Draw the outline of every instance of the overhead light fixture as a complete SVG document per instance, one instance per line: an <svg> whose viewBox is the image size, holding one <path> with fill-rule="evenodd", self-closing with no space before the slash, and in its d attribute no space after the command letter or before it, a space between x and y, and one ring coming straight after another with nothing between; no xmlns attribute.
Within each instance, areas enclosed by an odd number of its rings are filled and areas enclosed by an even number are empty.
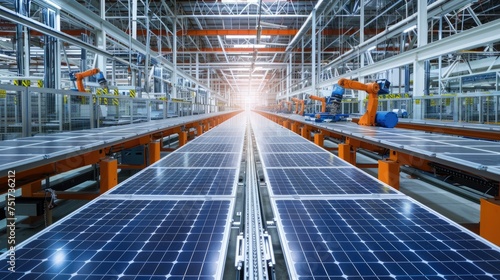
<svg viewBox="0 0 500 280"><path fill-rule="evenodd" d="M264 48L267 46L264 44L236 44L235 43L234 48Z"/></svg>
<svg viewBox="0 0 500 280"><path fill-rule="evenodd" d="M368 53L370 51L372 51L376 49L376 46L373 46L367 49Z"/></svg>
<svg viewBox="0 0 500 280"><path fill-rule="evenodd" d="M414 25L412 26L411 26L403 31L403 33L407 33L415 29L416 29L416 27L418 26Z"/></svg>

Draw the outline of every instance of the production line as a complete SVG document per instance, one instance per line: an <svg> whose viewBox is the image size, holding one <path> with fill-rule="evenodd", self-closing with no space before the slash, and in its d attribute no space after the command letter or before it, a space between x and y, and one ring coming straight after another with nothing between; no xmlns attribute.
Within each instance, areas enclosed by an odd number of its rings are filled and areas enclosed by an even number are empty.
<svg viewBox="0 0 500 280"><path fill-rule="evenodd" d="M16 251L16 273L7 272L8 262L1 265L0 278L33 279L47 277L54 279L101 279L107 277L123 279L226 279L228 274L259 279L372 279L383 277L400 279L465 277L470 276L482 279L500 278L500 248L463 228L300 136L254 113L242 113L215 127L133 176L76 211L17 246ZM257 161L262 164L265 184L255 181ZM280 258L287 266L282 270L274 270ZM269 232L277 230L278 237L271 240ZM279 246L284 255L273 254ZM241 173L246 177L240 185Z"/></svg>
<svg viewBox="0 0 500 280"><path fill-rule="evenodd" d="M354 123L339 122L335 123L316 123L304 120L303 116L293 115L279 115L266 112L260 113L270 118L276 117L276 120L282 124L285 120L288 127L292 122L299 126L306 127L309 132L315 131L319 132L323 135L335 138L345 138L351 140L355 140L359 143L364 143L398 152L442 164L498 181L500 177L500 143L497 141L491 141L458 137L450 135L436 134L425 133L427 132L395 128L387 128L368 126L361 126ZM352 143L353 148L363 148L362 144L356 144ZM476 130L478 134L482 133Z"/></svg>
<svg viewBox="0 0 500 280"><path fill-rule="evenodd" d="M101 279L107 277L125 279L136 279L140 277L155 279L221 279L235 197L234 192L238 179L239 164L242 153L246 119L240 115L220 125L146 169L131 177L118 186L18 246L16 250L17 267L15 273L8 272L6 263L2 264L0 278L21 279L49 278L54 279ZM230 151L218 152L219 146L232 147ZM201 164L200 159L209 159Z"/></svg>
<svg viewBox="0 0 500 280"><path fill-rule="evenodd" d="M500 249L482 238L467 231L455 223L366 174L335 157L325 150L320 151L313 143L286 129L259 116L253 115L252 125L270 193L281 242L291 279L367 279L394 278L399 279L471 277L481 279L495 279L500 277ZM312 155L319 158L322 154L336 159L336 164L322 165L309 161L290 161L290 158L299 159ZM288 158L279 158L283 151L276 149L276 144L287 146L293 144L299 149L287 152Z"/></svg>

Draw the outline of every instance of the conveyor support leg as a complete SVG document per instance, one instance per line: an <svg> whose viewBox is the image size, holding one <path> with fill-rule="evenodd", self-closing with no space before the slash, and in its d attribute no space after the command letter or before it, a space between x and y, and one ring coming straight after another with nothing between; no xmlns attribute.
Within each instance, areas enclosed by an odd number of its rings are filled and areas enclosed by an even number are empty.
<svg viewBox="0 0 500 280"><path fill-rule="evenodd" d="M197 126L197 136L201 136L203 132L203 127L201 124Z"/></svg>
<svg viewBox="0 0 500 280"><path fill-rule="evenodd" d="M352 164L352 165L356 165L356 152L353 146L348 144L338 144L338 156L344 160Z"/></svg>
<svg viewBox="0 0 500 280"><path fill-rule="evenodd" d="M321 133L316 133L314 136L314 143L319 146L322 147L324 146L324 135Z"/></svg>
<svg viewBox="0 0 500 280"><path fill-rule="evenodd" d="M289 128L289 122L287 121L283 121L283 127L287 128L288 130Z"/></svg>
<svg viewBox="0 0 500 280"><path fill-rule="evenodd" d="M33 194L42 190L42 186L41 181L38 181L34 182L24 186L22 186L22 196L25 197L34 197L34 195Z"/></svg>
<svg viewBox="0 0 500 280"><path fill-rule="evenodd" d="M398 152L390 150L390 155L388 159L380 160L378 162L378 179L396 189L399 189L400 183L400 165L398 161Z"/></svg>
<svg viewBox="0 0 500 280"><path fill-rule="evenodd" d="M160 142L151 142L148 147L149 153L149 164L152 164L160 160Z"/></svg>
<svg viewBox="0 0 500 280"><path fill-rule="evenodd" d="M500 213L500 200L492 198L484 199L486 198L481 198L480 203L480 225L479 223L480 231L480 235L491 242L499 246L500 246L500 219L499 221Z"/></svg>
<svg viewBox="0 0 500 280"><path fill-rule="evenodd" d="M292 123L291 126L291 130L295 133L300 134L299 129L299 127L297 123Z"/></svg>
<svg viewBox="0 0 500 280"><path fill-rule="evenodd" d="M100 190L101 194L111 189L115 186L117 185L118 169L118 164L116 159L110 158L106 158L102 160L101 160L99 164L100 168Z"/></svg>
<svg viewBox="0 0 500 280"><path fill-rule="evenodd" d="M307 139L308 140L310 140L310 131L308 127L307 126L303 126L301 129L301 136Z"/></svg>
<svg viewBox="0 0 500 280"><path fill-rule="evenodd" d="M179 134L179 147L180 147L184 146L187 142L187 135L188 135L187 131L181 131ZM208 128L208 123L207 126Z"/></svg>

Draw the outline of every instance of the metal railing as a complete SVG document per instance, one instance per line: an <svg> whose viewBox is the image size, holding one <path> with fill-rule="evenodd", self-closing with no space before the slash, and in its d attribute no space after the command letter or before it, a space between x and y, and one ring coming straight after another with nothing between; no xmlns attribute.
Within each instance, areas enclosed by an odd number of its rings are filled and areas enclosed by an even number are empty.
<svg viewBox="0 0 500 280"><path fill-rule="evenodd" d="M85 93L73 91L31 87L26 87L0 84L0 140L4 140L57 132L78 130L142 122L161 119L224 111L225 107L205 104L196 104L189 102L136 98L121 95Z"/></svg>

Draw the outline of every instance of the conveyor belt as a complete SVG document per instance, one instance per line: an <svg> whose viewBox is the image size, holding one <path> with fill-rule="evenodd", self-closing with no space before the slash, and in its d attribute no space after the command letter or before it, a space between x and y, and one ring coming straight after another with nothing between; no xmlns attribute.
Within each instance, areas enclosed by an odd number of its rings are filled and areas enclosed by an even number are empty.
<svg viewBox="0 0 500 280"><path fill-rule="evenodd" d="M329 131L368 143L396 151L416 156L434 162L438 163L497 181L500 181L500 142L496 141L479 140L454 136L416 131L405 129L362 126L352 123L345 123L341 122L333 123L317 123L309 121L305 121L304 117L296 115L284 115L282 114L278 116L297 122ZM477 133L481 133L478 129Z"/></svg>
<svg viewBox="0 0 500 280"><path fill-rule="evenodd" d="M55 134L25 138L21 138L13 140L0 141L0 177L6 176L8 170L15 170L18 172L25 170L34 168L40 165L52 162L62 158L66 158L86 152L99 149L132 140L147 135L165 130L171 127L175 127L204 120L211 117L223 116L228 112L215 113L154 121L138 124L133 124L116 127L109 127L68 132L64 132Z"/></svg>
<svg viewBox="0 0 500 280"><path fill-rule="evenodd" d="M302 137L254 113L251 122L262 162L284 253L291 279L424 279L461 278L465 277L491 279L498 279L500 275L500 248L463 228L457 224L353 167L346 166L344 162L336 166L319 166L306 162L298 166L296 161L290 167L290 158L269 156L283 153L274 143L293 144L297 151L289 151L293 155L302 151L318 150L311 141L303 141ZM371 132L376 135L378 131L370 129L360 129L352 133ZM415 133L406 131L407 136Z"/></svg>
<svg viewBox="0 0 500 280"><path fill-rule="evenodd" d="M216 127L187 145L140 172L88 204L17 246L15 252L16 265L14 274L8 271L9 263L0 263L0 279L68 279L72 278L93 279L179 279L221 279L224 266L235 199L235 191L242 153L247 118L241 114ZM234 149L228 154L235 165L222 167L226 162L226 153L208 150L198 152L190 150L191 146L215 137L219 145L231 144ZM210 155L208 165L198 166L198 158ZM0 258L4 260L10 257L5 253ZM185 159L185 164L179 164L179 158ZM187 169L191 164L197 165L195 169ZM177 165L172 168L166 166Z"/></svg>

